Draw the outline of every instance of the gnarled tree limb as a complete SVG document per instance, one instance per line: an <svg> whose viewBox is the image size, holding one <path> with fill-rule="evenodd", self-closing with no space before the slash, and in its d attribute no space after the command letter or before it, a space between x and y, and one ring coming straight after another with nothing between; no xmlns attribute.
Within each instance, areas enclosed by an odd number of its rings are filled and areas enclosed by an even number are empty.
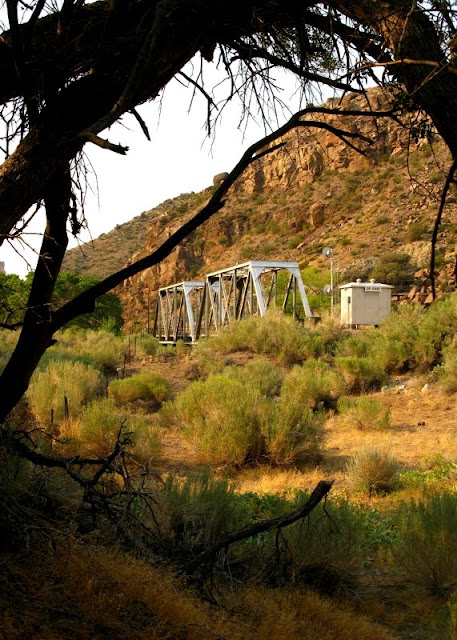
<svg viewBox="0 0 457 640"><path fill-rule="evenodd" d="M248 539L260 534L279 530L294 523L310 514L313 510L328 494L334 482L321 480L316 486L308 499L304 504L293 511L276 518L263 520L247 526L240 530L235 531L228 534L213 544L201 553L184 567L182 572L191 575L199 567L203 564L209 561L220 551L237 542Z"/></svg>

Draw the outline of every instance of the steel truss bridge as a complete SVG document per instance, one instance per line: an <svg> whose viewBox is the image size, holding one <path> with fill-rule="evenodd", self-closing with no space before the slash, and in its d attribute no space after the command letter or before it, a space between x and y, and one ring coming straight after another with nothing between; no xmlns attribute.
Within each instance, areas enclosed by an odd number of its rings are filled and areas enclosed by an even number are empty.
<svg viewBox="0 0 457 640"><path fill-rule="evenodd" d="M265 261L250 261L208 274L205 281L185 281L159 289L155 307L153 333L161 342L174 344L179 340L189 343L195 342L200 338L231 324L235 321L254 316L264 316L270 307L275 306L292 313L295 319L312 318L312 315L297 262Z"/></svg>

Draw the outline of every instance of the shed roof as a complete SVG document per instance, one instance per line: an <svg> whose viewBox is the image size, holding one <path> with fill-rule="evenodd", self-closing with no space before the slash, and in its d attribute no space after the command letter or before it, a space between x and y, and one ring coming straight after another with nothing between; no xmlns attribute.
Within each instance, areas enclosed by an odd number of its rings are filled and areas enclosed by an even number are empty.
<svg viewBox="0 0 457 640"><path fill-rule="evenodd" d="M394 289L394 286L380 283L372 281L370 282L365 282L357 281L338 286L340 290L341 289L358 288L375 287L381 289Z"/></svg>

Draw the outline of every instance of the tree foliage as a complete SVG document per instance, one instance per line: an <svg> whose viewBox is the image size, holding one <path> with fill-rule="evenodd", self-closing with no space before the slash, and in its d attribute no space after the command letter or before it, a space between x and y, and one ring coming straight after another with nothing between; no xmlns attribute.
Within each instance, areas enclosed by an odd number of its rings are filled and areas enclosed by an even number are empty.
<svg viewBox="0 0 457 640"><path fill-rule="evenodd" d="M27 301L35 272L29 272L24 280L15 274L0 273L0 324L22 324L27 307ZM113 293L108 293L97 299L94 311L90 314L82 315L75 318L68 326L91 329L97 329L108 326L115 331L119 331L123 324L121 303L117 295ZM59 274L55 284L52 301L52 307L57 308L98 283L99 279L94 276L77 274L70 272L64 272Z"/></svg>

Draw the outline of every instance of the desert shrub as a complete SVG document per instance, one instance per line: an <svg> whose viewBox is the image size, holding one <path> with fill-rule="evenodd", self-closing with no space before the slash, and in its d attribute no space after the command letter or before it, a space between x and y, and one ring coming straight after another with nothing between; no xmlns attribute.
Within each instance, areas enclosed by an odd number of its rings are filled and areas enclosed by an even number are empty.
<svg viewBox="0 0 457 640"><path fill-rule="evenodd" d="M341 397L338 401L337 409L340 415L347 424L361 430L373 430L386 429L390 427L390 410L385 408L378 400L363 396L357 398L349 397Z"/></svg>
<svg viewBox="0 0 457 640"><path fill-rule="evenodd" d="M36 418L44 422L50 421L51 409L57 423L65 418L65 397L67 401L69 417L77 416L83 406L100 393L102 381L100 373L92 367L79 362L61 361L50 362L46 370L36 371L32 378L27 394L27 398L31 409Z"/></svg>
<svg viewBox="0 0 457 640"><path fill-rule="evenodd" d="M133 454L134 458L143 462L147 462L154 458L158 458L162 450L162 441L161 432L154 419L154 416L149 416L139 413L131 414L127 417L126 426L127 431L131 433L131 437L133 445Z"/></svg>
<svg viewBox="0 0 457 640"><path fill-rule="evenodd" d="M300 404L300 392L292 398L284 398L281 393L280 402L271 406L266 433L266 446L269 458L276 463L289 462L304 453L312 455L317 451L323 439L323 426L325 419L325 412L321 409L314 411Z"/></svg>
<svg viewBox="0 0 457 640"><path fill-rule="evenodd" d="M128 378L117 380L110 382L108 390L109 396L113 398L118 405L128 404L140 400L142 400L157 409L166 400L170 397L171 392L171 388L168 382L162 375L155 371L149 371L145 370Z"/></svg>
<svg viewBox="0 0 457 640"><path fill-rule="evenodd" d="M417 367L421 369L427 369L440 362L443 350L454 343L455 331L455 327L457 320L457 298L454 294L436 302L424 313L418 326L417 335L413 346L414 360Z"/></svg>
<svg viewBox="0 0 457 640"><path fill-rule="evenodd" d="M381 363L372 357L339 356L335 358L335 363L343 378L349 390L353 392L365 392L380 387L383 382L386 378L385 370Z"/></svg>
<svg viewBox="0 0 457 640"><path fill-rule="evenodd" d="M156 355L161 346L161 345L158 339L151 335L145 334L137 337L137 356L151 355L150 356Z"/></svg>
<svg viewBox="0 0 457 640"><path fill-rule="evenodd" d="M301 366L295 366L286 378L282 388L281 398L286 402L290 398L297 397L297 404L301 404L304 408L317 409L322 402L327 407L336 407L336 403L338 399L345 391L345 383L338 371L328 363L320 359L309 359Z"/></svg>
<svg viewBox="0 0 457 640"><path fill-rule="evenodd" d="M381 257L378 263L372 271L370 277L374 278L376 281L393 285L399 290L406 288L410 285L413 279L413 275L415 268L411 263L411 258L408 254L400 253L388 253Z"/></svg>
<svg viewBox="0 0 457 640"><path fill-rule="evenodd" d="M375 493L390 492L396 488L398 481L399 473L399 465L397 460L390 455L387 451L373 447L365 447L358 452L347 465L346 472L346 478L349 485L354 489L370 495Z"/></svg>
<svg viewBox="0 0 457 640"><path fill-rule="evenodd" d="M80 420L79 439L82 446L98 455L105 455L110 452L113 448L122 425L125 424L125 416L120 416L112 399L103 399L92 401L85 406L81 413Z"/></svg>
<svg viewBox="0 0 457 640"><path fill-rule="evenodd" d="M406 236L407 241L412 242L418 241L422 239L427 232L428 231L427 227L423 222L417 221L418 222L413 222L409 224L407 229Z"/></svg>
<svg viewBox="0 0 457 640"><path fill-rule="evenodd" d="M323 406L324 402L330 405L334 403L338 394L342 392L344 385L339 377L332 372L329 366L320 361L309 361L302 367L295 367L285 380L281 389L280 400L271 407L266 437L269 456L277 462L289 461L303 451L313 452L317 450L323 438L323 424L325 417Z"/></svg>
<svg viewBox="0 0 457 640"><path fill-rule="evenodd" d="M176 422L182 429L185 436L198 448L204 461L211 464L234 463L240 464L247 459L255 459L264 453L265 446L262 431L268 408L268 401L262 397L255 385L250 385L218 374L210 376L206 381L198 380L190 385L176 397L172 409Z"/></svg>
<svg viewBox="0 0 457 640"><path fill-rule="evenodd" d="M67 432L63 435L76 437L82 447L98 455L104 456L113 450L117 438L120 434L129 441L135 459L145 462L159 455L161 451L161 431L151 417L140 413L132 414L120 412L111 398L104 398L89 403L82 411L76 427L70 423L73 433Z"/></svg>
<svg viewBox="0 0 457 640"><path fill-rule="evenodd" d="M447 393L455 393L457 390L457 350L454 345L446 349L443 353L443 361L440 367L436 370L437 372L438 378L441 385Z"/></svg>
<svg viewBox="0 0 457 640"><path fill-rule="evenodd" d="M166 479L163 487L157 497L161 534L173 544L190 551L202 550L226 533L240 527L249 521L249 515L243 500L237 495L227 479L213 477L209 470L205 470L190 478L182 479L170 474Z"/></svg>
<svg viewBox="0 0 457 640"><path fill-rule="evenodd" d="M227 367L224 371L224 375L230 378L251 384L257 387L262 396L273 397L279 395L284 376L283 371L276 365L265 358L259 357L250 361L243 367Z"/></svg>
<svg viewBox="0 0 457 640"><path fill-rule="evenodd" d="M245 319L221 330L208 340L208 347L219 353L229 353L237 351L248 351L259 354L269 355L276 358L285 365L299 364L308 358L324 354L329 335L309 327L305 327L290 317L284 315L277 310L272 309L263 317L254 317Z"/></svg>
<svg viewBox="0 0 457 640"><path fill-rule="evenodd" d="M47 350L40 362L40 368L44 368L51 362L55 360L64 360L79 361L92 366L106 373L113 371L122 364L125 351L125 343L123 338L102 330L97 331L77 329L69 329L56 334L57 341L56 345Z"/></svg>
<svg viewBox="0 0 457 640"><path fill-rule="evenodd" d="M395 561L403 568L411 582L441 594L448 593L457 587L457 495L433 493L426 496L421 500L402 505L399 514L399 542L394 552Z"/></svg>

